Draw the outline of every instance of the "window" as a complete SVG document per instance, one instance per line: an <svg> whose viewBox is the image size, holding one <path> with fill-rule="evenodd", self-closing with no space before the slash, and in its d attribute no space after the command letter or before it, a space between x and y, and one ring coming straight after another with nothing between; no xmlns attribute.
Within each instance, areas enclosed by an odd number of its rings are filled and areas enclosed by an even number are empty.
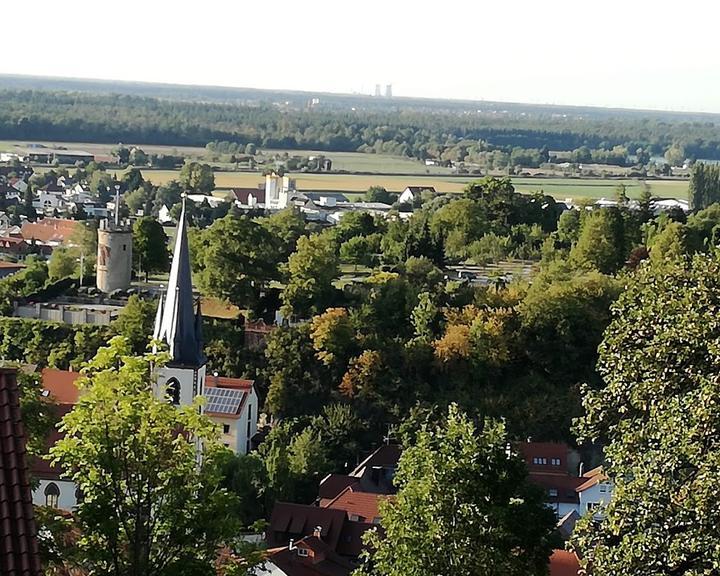
<svg viewBox="0 0 720 576"><path fill-rule="evenodd" d="M123 251L126 251L127 247L127 245L125 244L123 244Z"/></svg>
<svg viewBox="0 0 720 576"><path fill-rule="evenodd" d="M533 460L533 464L544 465L548 464L547 463L547 458L539 457L534 457Z"/></svg>
<svg viewBox="0 0 720 576"><path fill-rule="evenodd" d="M167 383L167 394L170 400L173 405L180 405L180 385L179 381L175 378L171 378Z"/></svg>
<svg viewBox="0 0 720 576"><path fill-rule="evenodd" d="M230 425L228 424L223 424L223 433L225 434L229 434L230 432Z"/></svg>
<svg viewBox="0 0 720 576"><path fill-rule="evenodd" d="M558 495L558 490L556 489L549 489L548 492L550 497L557 497Z"/></svg>
<svg viewBox="0 0 720 576"><path fill-rule="evenodd" d="M602 482L599 486L599 492L604 493L608 492L607 491L607 485L603 483Z"/></svg>
<svg viewBox="0 0 720 576"><path fill-rule="evenodd" d="M554 466L560 466L561 464L561 460L558 458L552 458L551 460L551 464Z"/></svg>
<svg viewBox="0 0 720 576"><path fill-rule="evenodd" d="M297 553L299 557L308 557L308 550L304 548L297 548Z"/></svg>
<svg viewBox="0 0 720 576"><path fill-rule="evenodd" d="M59 503L60 490L57 485L53 481L46 486L44 493L45 497L45 505L49 507L57 508Z"/></svg>
<svg viewBox="0 0 720 576"><path fill-rule="evenodd" d="M597 507L597 503L591 502L589 503L587 503L587 511L589 512L593 510L593 509Z"/></svg>

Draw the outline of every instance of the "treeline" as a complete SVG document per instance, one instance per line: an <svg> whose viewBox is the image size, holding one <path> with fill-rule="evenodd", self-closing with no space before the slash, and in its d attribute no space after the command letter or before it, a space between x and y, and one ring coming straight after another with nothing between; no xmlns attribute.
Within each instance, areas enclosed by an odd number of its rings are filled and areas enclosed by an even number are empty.
<svg viewBox="0 0 720 576"><path fill-rule="evenodd" d="M153 98L118 95L102 95L28 90L18 91L0 91L0 138L26 140L58 140L104 142L126 142L202 146L211 141L237 142L240 147L249 143L267 148L312 149L327 151L360 151L398 154L416 158L439 157L443 151L464 140L473 141L510 153L515 148L525 149L576 150L584 147L599 151L612 151L615 146L623 146L633 154L639 148L651 154L663 154L674 145L682 148L689 158L720 159L720 128L713 122L666 122L654 116L587 119L580 116L559 117L550 113L533 115L511 114L432 112L401 108L391 111L352 110L340 111L282 108L269 104L246 105L162 100Z"/></svg>

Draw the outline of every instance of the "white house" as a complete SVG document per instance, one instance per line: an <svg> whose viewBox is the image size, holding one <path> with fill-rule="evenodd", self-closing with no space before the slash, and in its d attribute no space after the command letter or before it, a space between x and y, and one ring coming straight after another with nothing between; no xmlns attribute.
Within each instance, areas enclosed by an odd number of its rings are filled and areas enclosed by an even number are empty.
<svg viewBox="0 0 720 576"><path fill-rule="evenodd" d="M588 479L576 489L579 496L579 514L584 515L594 510L599 506L609 504L614 488L613 483L609 481L607 477L604 473L601 466L590 471L582 476Z"/></svg>
<svg viewBox="0 0 720 576"><path fill-rule="evenodd" d="M419 199L423 191L426 191L434 195L436 194L434 187L428 186L407 186L398 198L398 203L403 204L413 204L415 200Z"/></svg>

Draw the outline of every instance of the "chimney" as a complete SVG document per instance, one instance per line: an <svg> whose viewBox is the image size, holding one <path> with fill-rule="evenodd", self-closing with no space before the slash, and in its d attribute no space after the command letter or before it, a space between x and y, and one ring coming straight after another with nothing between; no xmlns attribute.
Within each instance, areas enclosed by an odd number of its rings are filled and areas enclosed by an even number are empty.
<svg viewBox="0 0 720 576"><path fill-rule="evenodd" d="M215 387L218 387L219 381L219 373L216 371L214 371L213 374L214 379L214 383Z"/></svg>
<svg viewBox="0 0 720 576"><path fill-rule="evenodd" d="M584 463L582 462L580 462L579 467L579 476L582 477L584 473Z"/></svg>
<svg viewBox="0 0 720 576"><path fill-rule="evenodd" d="M321 526L317 526L314 528L313 535L313 536L317 538L321 538L322 536L322 528Z"/></svg>
<svg viewBox="0 0 720 576"><path fill-rule="evenodd" d="M288 550L291 551L295 549L296 547L293 539L290 539L289 542L288 546Z"/></svg>

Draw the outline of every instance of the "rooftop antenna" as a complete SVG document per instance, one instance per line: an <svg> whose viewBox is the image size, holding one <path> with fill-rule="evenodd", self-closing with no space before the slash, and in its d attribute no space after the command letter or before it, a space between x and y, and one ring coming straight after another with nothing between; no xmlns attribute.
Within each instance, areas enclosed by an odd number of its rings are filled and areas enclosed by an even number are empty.
<svg viewBox="0 0 720 576"><path fill-rule="evenodd" d="M115 188L115 212L114 216L115 224L116 228L119 227L119 202L120 194L119 196L120 185L116 183Z"/></svg>

